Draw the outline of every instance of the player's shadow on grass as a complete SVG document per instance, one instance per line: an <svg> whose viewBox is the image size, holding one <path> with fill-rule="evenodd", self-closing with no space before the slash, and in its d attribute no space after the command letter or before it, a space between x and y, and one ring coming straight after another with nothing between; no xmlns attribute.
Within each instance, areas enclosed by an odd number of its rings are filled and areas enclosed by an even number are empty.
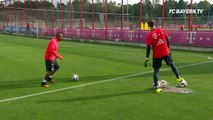
<svg viewBox="0 0 213 120"><path fill-rule="evenodd" d="M34 79L33 79L29 80L31 79L25 80L18 80L8 81L4 81L0 82L0 90L3 89L1 90L10 89L25 88L26 88L40 87L40 80L39 82L38 77L37 79L36 78Z"/></svg>
<svg viewBox="0 0 213 120"><path fill-rule="evenodd" d="M57 102L75 102L84 101L97 100L111 98L116 97L114 98L119 97L132 95L136 95L149 94L156 94L153 90L152 88L147 88L143 90L134 91L119 93L110 94L100 95L91 96L81 97L72 98L57 100L43 100L38 102L38 103L42 103Z"/></svg>

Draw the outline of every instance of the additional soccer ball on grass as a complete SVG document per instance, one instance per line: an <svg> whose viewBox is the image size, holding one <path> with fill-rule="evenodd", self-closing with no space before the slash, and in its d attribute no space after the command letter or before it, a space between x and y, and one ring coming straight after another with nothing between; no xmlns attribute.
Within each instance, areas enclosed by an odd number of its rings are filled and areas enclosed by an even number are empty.
<svg viewBox="0 0 213 120"><path fill-rule="evenodd" d="M165 80L160 80L159 83L160 87L163 88L167 87L168 85L167 81Z"/></svg>
<svg viewBox="0 0 213 120"><path fill-rule="evenodd" d="M79 76L77 74L73 74L72 79L74 81L78 81L79 80Z"/></svg>
<svg viewBox="0 0 213 120"><path fill-rule="evenodd" d="M182 88L187 86L187 82L185 80L181 80L179 83L179 87L181 87Z"/></svg>
<svg viewBox="0 0 213 120"><path fill-rule="evenodd" d="M154 86L156 85L153 83L153 87L154 89L159 88L161 88L161 84L159 80L158 82L158 86Z"/></svg>

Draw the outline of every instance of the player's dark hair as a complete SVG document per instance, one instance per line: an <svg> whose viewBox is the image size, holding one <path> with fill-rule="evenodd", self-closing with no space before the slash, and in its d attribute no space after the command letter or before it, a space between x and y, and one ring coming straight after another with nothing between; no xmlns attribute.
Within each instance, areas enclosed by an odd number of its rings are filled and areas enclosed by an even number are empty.
<svg viewBox="0 0 213 120"><path fill-rule="evenodd" d="M61 32L57 32L56 37L62 36L64 34Z"/></svg>
<svg viewBox="0 0 213 120"><path fill-rule="evenodd" d="M149 22L148 20L148 25L149 27L153 27L155 24L155 20L150 20Z"/></svg>

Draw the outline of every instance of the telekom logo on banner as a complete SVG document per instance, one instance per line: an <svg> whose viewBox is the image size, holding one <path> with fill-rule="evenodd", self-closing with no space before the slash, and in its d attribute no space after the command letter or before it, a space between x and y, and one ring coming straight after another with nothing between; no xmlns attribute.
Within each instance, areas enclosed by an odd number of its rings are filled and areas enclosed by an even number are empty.
<svg viewBox="0 0 213 120"><path fill-rule="evenodd" d="M193 40L197 39L195 38L196 34L196 32L187 32L187 36L189 36L186 38L190 41L187 43L192 44L193 42Z"/></svg>
<svg viewBox="0 0 213 120"><path fill-rule="evenodd" d="M108 37L111 39L113 35L113 30L108 30Z"/></svg>
<svg viewBox="0 0 213 120"><path fill-rule="evenodd" d="M133 39L134 35L134 31L129 31L128 36L130 39L131 41Z"/></svg>

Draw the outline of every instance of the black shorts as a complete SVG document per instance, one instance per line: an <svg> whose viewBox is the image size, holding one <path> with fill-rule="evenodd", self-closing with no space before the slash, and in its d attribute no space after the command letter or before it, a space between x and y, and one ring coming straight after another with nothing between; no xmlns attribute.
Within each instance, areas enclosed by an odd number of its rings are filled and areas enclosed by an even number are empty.
<svg viewBox="0 0 213 120"><path fill-rule="evenodd" d="M56 60L45 60L46 70L47 71L54 71L60 68L59 67L59 66Z"/></svg>
<svg viewBox="0 0 213 120"><path fill-rule="evenodd" d="M159 58L153 58L153 68L160 68L162 65L162 60L164 60L167 65L170 66L171 65L173 61L171 55L169 55Z"/></svg>

